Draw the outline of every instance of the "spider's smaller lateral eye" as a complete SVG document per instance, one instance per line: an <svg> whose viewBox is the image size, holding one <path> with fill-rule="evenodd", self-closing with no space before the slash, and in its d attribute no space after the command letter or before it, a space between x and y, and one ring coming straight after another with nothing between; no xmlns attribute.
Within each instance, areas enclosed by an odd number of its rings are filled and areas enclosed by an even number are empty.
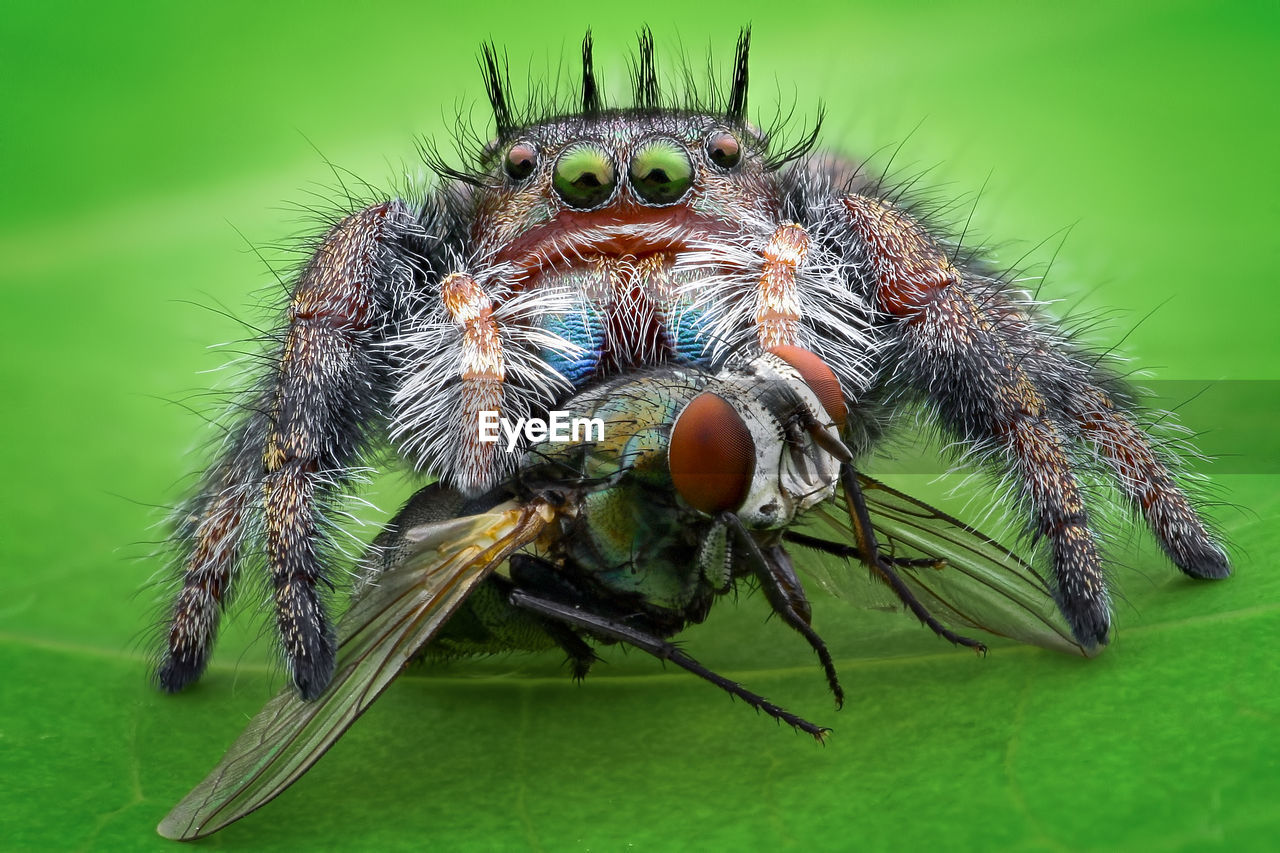
<svg viewBox="0 0 1280 853"><path fill-rule="evenodd" d="M708 156L714 164L724 169L731 169L741 161L741 147L737 138L731 133L722 131L713 134L707 139L706 150Z"/></svg>
<svg viewBox="0 0 1280 853"><path fill-rule="evenodd" d="M515 143L508 151L504 161L504 168L509 177L517 181L523 180L533 173L537 165L538 153L536 149L532 144L525 142Z"/></svg>

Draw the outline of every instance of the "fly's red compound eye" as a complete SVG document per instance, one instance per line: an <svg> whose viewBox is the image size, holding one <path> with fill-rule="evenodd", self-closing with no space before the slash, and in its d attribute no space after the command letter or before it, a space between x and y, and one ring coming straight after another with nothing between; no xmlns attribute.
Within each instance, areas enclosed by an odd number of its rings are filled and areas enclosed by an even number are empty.
<svg viewBox="0 0 1280 853"><path fill-rule="evenodd" d="M535 147L529 143L521 142L513 145L508 151L504 161L504 168L508 176L514 180L521 181L528 177L532 174L536 167L538 158L538 153Z"/></svg>
<svg viewBox="0 0 1280 853"><path fill-rule="evenodd" d="M693 399L680 414L672 428L668 457L673 484L683 499L694 508L710 515L739 508L748 494L755 468L755 446L747 424L730 403L714 393L704 392Z"/></svg>
<svg viewBox="0 0 1280 853"><path fill-rule="evenodd" d="M843 429L846 422L848 411L839 380L831 369L815 354L806 349L785 345L772 348L768 351L781 358L796 370L817 397L826 412L838 429Z"/></svg>
<svg viewBox="0 0 1280 853"><path fill-rule="evenodd" d="M716 132L709 137L706 144L707 155L716 166L726 170L731 169L739 163L741 158L741 149L739 141L733 134L726 132Z"/></svg>

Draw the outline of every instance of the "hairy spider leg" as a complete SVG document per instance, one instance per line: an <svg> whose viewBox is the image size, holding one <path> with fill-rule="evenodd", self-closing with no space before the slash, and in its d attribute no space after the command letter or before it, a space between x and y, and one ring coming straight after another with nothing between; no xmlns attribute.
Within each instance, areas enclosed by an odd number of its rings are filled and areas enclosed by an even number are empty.
<svg viewBox="0 0 1280 853"><path fill-rule="evenodd" d="M988 305L1012 346L1020 346L1019 359L1034 381L1062 412L1066 424L1097 449L1133 509L1144 518L1167 556L1188 575L1200 578L1222 578L1231 574L1227 556L1177 483L1178 457L1153 445L1150 435L1134 422L1139 410L1130 390L1098 367L1099 356L1081 350L1068 339L1051 343L1027 312L996 292Z"/></svg>
<svg viewBox="0 0 1280 853"><path fill-rule="evenodd" d="M1110 623L1110 603L1100 552L1068 450L1071 440L1083 436L1103 454L1130 500L1140 507L1160 544L1186 574L1217 578L1229 573L1225 552L1209 533L1146 435L1123 415L1103 386L1120 384L1058 342L1055 332L1045 321L1034 322L997 279L960 269L920 221L888 200L851 192L838 201L853 238L853 250L894 342L890 359L895 375L926 396L947 428L978 447L990 448L1016 477L1034 518L1035 531L1050 542L1056 598L1077 639L1088 647L1107 642Z"/></svg>
<svg viewBox="0 0 1280 853"><path fill-rule="evenodd" d="M1215 579L1230 576L1231 570L1226 552L1210 533L1205 523L1178 485L1171 467L1176 460L1164 456L1150 441L1148 435L1123 412L1114 398L1096 388L1082 385L1066 401L1066 413L1082 426L1085 435L1101 452L1133 508L1143 516L1165 553L1185 573L1196 578Z"/></svg>
<svg viewBox="0 0 1280 853"><path fill-rule="evenodd" d="M179 522L178 538L183 554L182 588L172 610L157 679L163 690L177 692L198 678L206 666L216 634L220 613L228 602L249 539L256 538L259 528L251 519L261 515L261 538L272 586L280 640L291 678L303 699L319 696L332 677L336 642L319 586L328 586L320 511L326 496L350 481L352 465L386 410L391 367L378 346L394 326L397 300L411 279L404 242L415 232L415 220L403 202L384 202L345 217L329 230L304 268L293 291L277 367Z"/></svg>
<svg viewBox="0 0 1280 853"><path fill-rule="evenodd" d="M503 394L506 373L502 342L491 297L467 273L455 272L445 278L440 285L442 301L450 317L463 331L459 356L460 382L458 436L460 443L456 453L457 481L464 491L473 491L492 480L496 466L494 456L501 451L497 443L483 443L476 427L482 411L504 411Z"/></svg>
<svg viewBox="0 0 1280 853"><path fill-rule="evenodd" d="M802 344L799 332L801 325L801 310L797 290L796 273L808 254L810 235L800 226L789 222L780 224L762 250L763 265L756 296L756 307L754 318L759 346L765 351L781 346L798 346Z"/></svg>

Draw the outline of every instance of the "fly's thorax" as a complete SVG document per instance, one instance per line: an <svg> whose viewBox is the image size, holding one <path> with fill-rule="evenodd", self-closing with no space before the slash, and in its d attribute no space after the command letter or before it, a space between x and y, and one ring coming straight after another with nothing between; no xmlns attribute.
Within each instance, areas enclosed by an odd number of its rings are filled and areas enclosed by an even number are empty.
<svg viewBox="0 0 1280 853"><path fill-rule="evenodd" d="M669 366L606 381L563 404L577 415L603 422L604 431L599 440L583 443L545 441L532 446L525 456L521 468L526 487L537 490L540 480L573 490L578 511L557 541L555 555L567 571L580 577L583 584L621 596L647 613L683 614L705 592L694 555L699 537L690 522L698 521L693 511L681 505L671 485L667 462L670 426L678 414L712 377L699 369Z"/></svg>
<svg viewBox="0 0 1280 853"><path fill-rule="evenodd" d="M580 514L560 543L566 567L591 579L593 584L614 593L633 597L634 604L646 611L683 612L704 590L696 556L698 537L692 532L688 510L682 512L670 490L648 487L635 475L587 493L582 497Z"/></svg>
<svg viewBox="0 0 1280 853"><path fill-rule="evenodd" d="M627 475L669 489L667 455L671 424L693 396L711 380L711 375L694 367L668 366L605 381L563 403L562 412L570 421L589 422L592 428L578 437L570 435L560 441L550 437L533 445L525 453L520 469L525 480L532 484L544 471L558 481L577 479L585 491L601 491Z"/></svg>

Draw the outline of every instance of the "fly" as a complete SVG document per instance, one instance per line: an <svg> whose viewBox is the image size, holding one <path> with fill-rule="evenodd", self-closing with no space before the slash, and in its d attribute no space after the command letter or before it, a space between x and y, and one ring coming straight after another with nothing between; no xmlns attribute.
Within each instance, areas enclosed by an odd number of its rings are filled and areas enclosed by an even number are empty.
<svg viewBox="0 0 1280 853"><path fill-rule="evenodd" d="M1078 654L1087 654L1058 613L1044 578L1015 555L956 520L856 472L839 435L845 413L834 373L811 352L783 347L713 374L690 367L668 367L612 380L569 401L566 408L605 425L599 442L541 442L530 448L513 477L478 499L434 483L417 493L370 548L364 574L342 623L334 682L320 698L306 702L286 687L254 718L217 767L160 824L161 835L184 840L206 836L269 802L311 767L414 658L559 648L568 654L575 678L585 677L596 659L595 645L625 644L668 661L821 742L829 731L705 667L668 639L685 626L705 620L714 601L748 578L759 585L774 611L813 648L838 706L844 695L829 649L811 623L812 611L788 549L801 548L868 565L872 582L884 585L923 621L957 643L985 651L983 643L954 633L931 614L936 611L955 624Z"/></svg>

